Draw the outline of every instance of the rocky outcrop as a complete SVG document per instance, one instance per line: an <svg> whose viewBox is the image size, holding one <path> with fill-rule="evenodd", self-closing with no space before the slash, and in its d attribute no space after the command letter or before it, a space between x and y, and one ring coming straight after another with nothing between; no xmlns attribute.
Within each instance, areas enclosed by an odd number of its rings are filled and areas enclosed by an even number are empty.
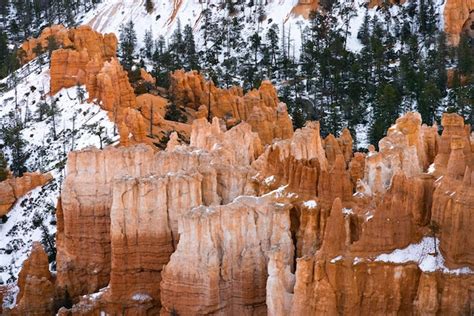
<svg viewBox="0 0 474 316"><path fill-rule="evenodd" d="M268 265L272 268L267 283L267 303L269 315L357 314L432 314L443 313L461 315L470 313L472 296L468 289L473 285L472 253L474 248L468 236L472 234L468 212L472 212L472 150L468 130L461 117L451 113L443 117L444 132L440 138L435 129L422 126L418 114L409 113L397 121L380 144L378 154L372 147L365 162L365 174L361 180L362 155L358 155L349 164L352 173L357 179L357 190L353 197L344 199L341 194L335 199L328 215L319 189L316 199L304 202L300 210L297 233L297 261L295 274L291 272L291 265L283 264L280 258L289 257L292 253L274 253ZM342 156L334 138L330 137L323 142L329 166L337 161L332 157ZM340 180L344 174L343 159L339 157L341 173L336 178ZM438 253L437 238L441 239Z"/></svg>
<svg viewBox="0 0 474 316"><path fill-rule="evenodd" d="M246 121L252 126L252 130L258 133L261 139L264 144L270 144L274 138L285 139L291 137L293 131L292 124L287 112L286 105L279 102L276 91L269 81L264 81L258 90L253 90L244 95L241 87L233 87L229 89L222 89L215 87L213 83L205 80L203 76L194 71L189 72L177 71L171 75L170 95L176 104L197 111L203 106L210 108L211 115L223 119L228 127L232 126L241 121Z"/></svg>
<svg viewBox="0 0 474 316"><path fill-rule="evenodd" d="M31 253L28 259L24 261L23 266L18 278L18 282L19 292L16 299L17 303L15 307L11 312L12 315L49 315L54 313L55 294L54 279L49 270L48 258L43 248L39 242L34 242Z"/></svg>
<svg viewBox="0 0 474 316"><path fill-rule="evenodd" d="M291 253L293 247L289 231L289 205L278 205L269 197L241 197L224 206L196 208L184 215L180 224L180 243L162 273L163 279L161 283L163 314L175 312L181 315L210 314L234 314L249 315L265 313L266 286L268 257L266 252L275 247L283 248L285 253ZM290 264L291 258L285 258L286 264Z"/></svg>
<svg viewBox="0 0 474 316"><path fill-rule="evenodd" d="M310 18L310 15L312 11L316 11L319 7L319 1L317 0L299 0L297 4L292 9L291 13L297 16L302 16L307 19Z"/></svg>
<svg viewBox="0 0 474 316"><path fill-rule="evenodd" d="M448 34L448 38L449 42L453 45L457 45L459 42L461 33L463 30L463 28L470 19L470 15L474 8L474 0L448 0L444 7L444 31Z"/></svg>
<svg viewBox="0 0 474 316"><path fill-rule="evenodd" d="M21 48L25 53L25 57L21 60L25 63L35 58L40 47L43 52L51 48L55 49L59 47L67 49L73 49L78 52L82 52L87 53L90 59L95 59L104 60L116 56L117 40L114 34L107 34L103 35L95 31L88 26L83 25L72 29L68 29L61 25L54 25L44 29L38 38L31 38L22 44ZM51 47L53 42L55 47Z"/></svg>
<svg viewBox="0 0 474 316"><path fill-rule="evenodd" d="M12 178L8 179L4 181L0 182L0 216L3 216L7 214L16 201L28 192L37 187L42 186L49 182L52 178L51 174L31 173L25 173L22 177Z"/></svg>
<svg viewBox="0 0 474 316"><path fill-rule="evenodd" d="M432 212L432 220L436 225L440 235L440 248L446 259L447 266L454 268L462 267L467 265L474 269L474 255L472 251L474 248L474 243L470 237L473 233L473 221L472 217L474 197L474 174L467 168L466 173L465 181L456 180L448 177L441 179L437 182L434 194L434 200Z"/></svg>
<svg viewBox="0 0 474 316"><path fill-rule="evenodd" d="M152 169L154 152L150 147L144 146L120 149L108 148L103 151L95 149L89 149L69 154L67 166L68 174L63 184L61 210L57 212L58 227L57 234L57 257L58 287L63 290L67 290L72 297L95 292L109 283L110 275L111 252L110 239L110 210L112 203L112 182L114 178L127 175L134 176L140 176L149 173Z"/></svg>

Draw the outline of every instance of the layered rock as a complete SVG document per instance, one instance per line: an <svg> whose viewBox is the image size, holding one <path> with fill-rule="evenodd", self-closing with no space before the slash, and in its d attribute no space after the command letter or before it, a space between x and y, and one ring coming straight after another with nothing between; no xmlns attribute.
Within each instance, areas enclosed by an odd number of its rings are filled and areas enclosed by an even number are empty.
<svg viewBox="0 0 474 316"><path fill-rule="evenodd" d="M371 190L373 194L384 193L389 186L393 175L400 171L409 177L416 176L425 171L432 162L433 157L433 152L436 148L438 140L436 128L424 128L421 124L421 117L419 113L409 112L397 120L395 125L390 128L387 133L387 137L383 138L379 143L380 152L375 152L373 148L369 148L369 153L366 161L365 182Z"/></svg>
<svg viewBox="0 0 474 316"><path fill-rule="evenodd" d="M451 268L458 268L467 265L474 269L474 255L472 250L474 249L474 241L470 237L473 233L473 219L472 215L474 208L474 174L469 167L465 171L465 176L463 180L457 180L449 176L445 176L437 181L433 199L432 220L435 224L440 237L440 249L446 259L446 264Z"/></svg>
<svg viewBox="0 0 474 316"><path fill-rule="evenodd" d="M12 315L49 315L54 313L55 294L54 279L49 270L48 256L39 242L34 242L32 246L32 250L28 259L24 261L23 266L20 272L18 279L19 292L16 299L17 303L15 307L11 312Z"/></svg>
<svg viewBox="0 0 474 316"><path fill-rule="evenodd" d="M234 314L249 315L265 313L266 286L268 257L266 252L275 247L283 248L285 253L291 253L293 247L289 231L289 205L276 204L270 197L241 197L224 206L196 208L184 215L180 224L180 232L181 238L177 248L162 273L161 291L163 308L162 314L172 313L174 311L180 315L213 314L225 315ZM291 258L287 256L285 264L289 264Z"/></svg>
<svg viewBox="0 0 474 316"><path fill-rule="evenodd" d="M121 150L111 148L101 151L93 148L69 154L67 166L68 173L63 186L62 209L57 214L58 225L57 236L57 258L58 286L62 289L67 289L72 297L94 292L108 284L110 272L110 210L112 202L112 182L115 177L126 175L137 176L144 175L150 172L153 165L153 150L146 146L137 146L129 149L125 148Z"/></svg>
<svg viewBox="0 0 474 316"><path fill-rule="evenodd" d="M49 182L52 178L51 174L31 173L25 173L22 177L12 178L8 179L4 181L0 182L0 216L3 216L7 214L16 201L28 192L34 189L34 188L42 186Z"/></svg>
<svg viewBox="0 0 474 316"><path fill-rule="evenodd" d="M469 288L473 286L474 279L473 275L447 275L440 273L426 273L421 271L416 264L406 264L398 265L375 262L353 264L352 260L337 260L328 261L303 258L298 260L296 275L296 283L291 296L291 305L285 307L288 313L282 313L277 310L268 312L272 315L357 315L378 314L382 315L391 314L443 314L458 315L469 314L472 310L469 302L472 300Z"/></svg>
<svg viewBox="0 0 474 316"><path fill-rule="evenodd" d="M473 283L472 255L474 247L470 242L473 187L472 152L468 130L461 117L453 114L443 116L444 131L440 138L435 129L422 126L418 114L409 113L397 121L380 144L380 153L371 148L365 163L362 155L357 155L349 163L352 184L357 180L357 193L346 199L339 193L333 203L328 216L322 197L329 194L318 190L315 200L305 202L300 210L297 233L297 262L295 275L291 271L291 265L283 265L280 258L293 255L290 253L274 253L268 266L273 268L267 283L267 305L271 315L355 314L362 315L370 313L381 314L469 314L473 308L469 303L473 296L469 291ZM324 143L329 166L334 165L338 158L341 172L336 179L342 180L345 172L342 152L334 138L329 136ZM433 236L430 242L423 236ZM434 253L426 247L432 247L434 241ZM438 253L437 238L441 239Z"/></svg>
<svg viewBox="0 0 474 316"><path fill-rule="evenodd" d="M217 129L203 119L194 121L192 144L199 147L177 146L172 150L155 153L151 147L144 145L120 148L108 148L104 150L88 149L70 154L67 167L68 173L63 190L62 208L58 212L58 231L57 235L58 255L58 286L63 290L67 288L72 297L95 292L110 283L110 292L107 296L112 305L126 298L132 301L135 294L146 292L159 307L159 295L155 288L138 284L138 288L127 286L124 280L134 281L145 277L152 283L160 278L159 272L179 240L178 219L185 211L202 204L211 205L228 203L238 196L246 194L254 194L251 177L255 174L249 166L261 150L257 135L252 132L248 124L243 123L226 132ZM145 241L150 252L143 252L144 248L136 248ZM142 226L146 218L150 226ZM160 260L154 262L158 253Z"/></svg>
<svg viewBox="0 0 474 316"><path fill-rule="evenodd" d="M283 139L291 137L293 132L291 120L288 115L286 105L279 102L276 91L269 81L264 81L258 90L253 90L244 95L241 87L233 87L229 89L222 89L215 87L212 82L206 82L203 76L194 71L189 72L179 71L175 71L171 76L170 94L176 104L192 109L196 111L203 105L210 109L211 115L225 120L227 126L232 126L241 121L246 121L252 126L252 130L258 133L263 143L268 144L272 142L273 138L278 138Z"/></svg>

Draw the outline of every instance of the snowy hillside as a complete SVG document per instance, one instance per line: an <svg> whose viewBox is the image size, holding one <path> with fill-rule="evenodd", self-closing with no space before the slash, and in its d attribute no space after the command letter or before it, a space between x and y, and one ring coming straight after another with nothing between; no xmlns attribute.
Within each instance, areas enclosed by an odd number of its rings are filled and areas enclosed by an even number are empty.
<svg viewBox="0 0 474 316"><path fill-rule="evenodd" d="M228 16L228 12L219 1L210 1L210 4L195 0L154 0L154 11L148 14L145 7L145 0L106 0L98 5L96 9L88 12L84 15L80 15L77 19L82 24L87 24L99 32L106 33L113 32L117 34L121 24L130 20L134 21L137 26L136 30L139 44L143 45L145 31L151 30L154 38L161 36L169 37L177 27L178 21L184 26L188 24L197 32L201 28L203 10L210 9L214 17ZM304 17L292 15L292 10L299 0L273 0L264 6L265 18L261 23L261 29L273 23L280 26L283 24L294 33L294 41L298 48L300 44L301 34L300 29L305 22ZM257 14L257 5L251 7L244 5L244 10L237 13L239 17L252 22L245 25L248 33L257 27L255 22Z"/></svg>
<svg viewBox="0 0 474 316"><path fill-rule="evenodd" d="M111 143L119 137L114 135L114 125L109 119L106 112L97 105L85 102L81 103L77 95L80 89L76 88L64 89L51 98L48 94L50 76L48 66L39 67L38 61L34 60L15 73L19 82L15 88L8 89L0 93L0 121L3 128L21 125L21 138L25 143L23 151L28 157L25 163L29 171L50 172L55 179L43 187L35 189L20 199L8 214L6 222L0 224L0 283L7 284L14 283L21 267L29 252L33 241L54 242L54 234L56 230L56 222L55 211L61 183L65 173L64 169L67 153L73 149L77 150L90 146L100 147L100 133L104 146ZM4 150L9 162L12 158L11 148L6 144ZM9 76L0 83L5 84L13 79ZM51 114L51 104L55 104L55 115ZM45 107L49 107L49 113L40 114ZM44 238L44 234L49 234L49 240ZM87 99L87 93L83 96Z"/></svg>

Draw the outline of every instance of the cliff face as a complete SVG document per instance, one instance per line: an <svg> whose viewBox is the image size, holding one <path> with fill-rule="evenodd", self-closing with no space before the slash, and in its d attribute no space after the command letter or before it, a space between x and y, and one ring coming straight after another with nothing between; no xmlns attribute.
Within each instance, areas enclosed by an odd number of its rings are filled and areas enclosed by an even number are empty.
<svg viewBox="0 0 474 316"><path fill-rule="evenodd" d="M50 174L30 173L26 173L21 177L8 179L4 181L0 182L0 216L6 215L11 208L18 199L28 192L37 187L44 185L51 180L52 180L52 176Z"/></svg>
<svg viewBox="0 0 474 316"><path fill-rule="evenodd" d="M250 315L266 313L265 291L267 275L268 251L274 247L282 248L290 254L293 247L289 230L289 205L276 203L271 197L239 197L231 203L223 206L211 207L202 206L194 209L183 216L180 222L180 243L162 273L163 280L160 285L162 293L163 314L174 312L185 315L195 314ZM290 264L292 258L287 258L286 264Z"/></svg>
<svg viewBox="0 0 474 316"><path fill-rule="evenodd" d="M271 315L341 314L396 313L420 314L429 313L467 314L472 312L470 288L473 284L472 247L468 237L471 233L468 213L472 208L471 196L474 192L472 184L472 141L467 128L460 117L454 114L444 114L443 119L444 130L441 137L436 137L432 129L421 126L419 116L410 113L398 120L379 145L380 153L370 152L366 160L365 177L359 180L357 191L349 201L336 198L324 223L323 233L309 234L306 223L303 238L322 236L321 248L309 255L298 254L295 274L290 273L289 266L282 265L278 258L292 255L287 253L277 254L269 266L276 267L267 282L267 303ZM307 221L307 215L301 215L300 225ZM294 286L276 286L290 283L294 279ZM314 202L314 208L325 208ZM316 223L313 230L321 226Z"/></svg>

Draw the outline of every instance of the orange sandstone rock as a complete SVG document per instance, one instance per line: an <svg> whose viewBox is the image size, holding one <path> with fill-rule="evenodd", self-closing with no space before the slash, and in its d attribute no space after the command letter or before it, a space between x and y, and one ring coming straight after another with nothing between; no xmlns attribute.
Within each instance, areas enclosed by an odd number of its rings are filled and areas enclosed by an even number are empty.
<svg viewBox="0 0 474 316"><path fill-rule="evenodd" d="M460 35L466 23L470 18L470 14L472 10L474 10L474 0L448 0L444 7L444 31L448 34L448 38L449 42L453 45L457 45L460 39Z"/></svg>
<svg viewBox="0 0 474 316"><path fill-rule="evenodd" d="M0 182L0 216L6 215L16 201L25 194L33 189L37 187L42 186L49 182L52 178L51 174L31 173L26 173L21 177L8 179L4 181Z"/></svg>
<svg viewBox="0 0 474 316"><path fill-rule="evenodd" d="M109 34L103 35L95 31L89 26L82 26L72 29L68 29L61 25L54 25L44 29L38 38L31 38L22 44L21 49L27 54L23 60L24 64L36 57L36 48L39 44L45 51L48 47L48 38L51 37L55 40L58 46L68 49L73 49L79 52L85 52L92 58L97 58L103 60L116 56L117 40L114 34Z"/></svg>
<svg viewBox="0 0 474 316"><path fill-rule="evenodd" d="M28 259L24 262L18 278L18 286L20 290L16 298L17 304L11 313L14 315L48 315L54 313L54 300L55 296L54 279L49 270L48 258L43 248L39 242L34 242L31 253Z"/></svg>
<svg viewBox="0 0 474 316"><path fill-rule="evenodd" d="M258 90L253 90L244 95L242 89L238 87L233 87L229 89L220 89L214 86L213 82L206 82L203 76L193 71L189 72L177 71L171 75L170 93L175 103L181 106L198 110L203 105L210 108L211 116L215 116L224 120L229 127L240 121L246 121L251 125L253 130L259 134L260 138L264 144L270 144L274 138L284 139L291 137L293 132L292 124L287 112L286 105L279 102L275 88L267 81L263 82Z"/></svg>

